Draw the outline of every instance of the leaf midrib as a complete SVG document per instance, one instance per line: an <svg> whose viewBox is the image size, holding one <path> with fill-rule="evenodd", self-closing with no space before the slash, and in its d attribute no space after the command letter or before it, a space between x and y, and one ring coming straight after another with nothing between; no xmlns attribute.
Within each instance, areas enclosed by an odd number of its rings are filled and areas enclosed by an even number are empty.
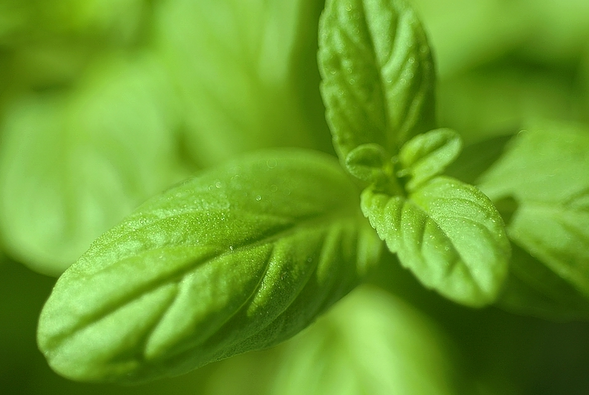
<svg viewBox="0 0 589 395"><path fill-rule="evenodd" d="M309 219L305 218L300 222L297 222L278 231L256 242L240 245L234 245L233 250L228 249L217 254L213 253L204 255L203 257L192 264L155 281L146 284L112 304L107 305L93 314L88 316L82 321L57 335L53 336L50 341L53 348L57 348L73 334L90 326L108 315L140 297L157 289L164 285L184 276L197 268L201 265L229 254L234 254L264 245L273 243L277 239L285 238L294 233L300 229L317 228L319 224L323 223L327 225L333 221L344 221L353 219L352 213L345 215L338 215L345 210L341 206L339 209L332 212L328 215L313 216ZM127 260L134 259L146 253L152 253L159 250L165 251L171 247L167 246L145 251L141 254L127 257L117 263ZM185 248L191 246L185 245L174 248ZM76 281L70 278L69 281ZM110 265L105 268L113 266Z"/></svg>

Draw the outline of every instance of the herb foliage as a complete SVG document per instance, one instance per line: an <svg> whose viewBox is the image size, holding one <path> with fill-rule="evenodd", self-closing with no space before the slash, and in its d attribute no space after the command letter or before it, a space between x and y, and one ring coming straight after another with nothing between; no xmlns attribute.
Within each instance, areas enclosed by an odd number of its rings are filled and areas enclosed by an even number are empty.
<svg viewBox="0 0 589 395"><path fill-rule="evenodd" d="M309 394L412 393L537 393L541 375L510 353L516 343L525 349L524 337L548 332L549 320L583 322L589 318L589 153L587 118L589 68L577 62L587 41L561 36L562 45L544 48L557 31L587 37L586 5L543 0L534 10L522 0L509 5L416 1L417 8L405 0L188 1L104 3L55 0L41 7L31 0L19 8L0 0L0 68L10 79L0 78L0 269L17 279L4 289L21 289L16 261L40 273L58 277L38 320L37 343L49 366L64 377L81 382L140 383L189 373L203 393ZM569 120L559 122L536 120L520 126L519 99L530 114ZM251 364L261 367L258 384L248 387ZM477 34L456 34L468 21L477 21ZM560 384L564 393L573 393L584 381ZM489 20L501 20L501 34L490 34ZM556 353L545 349L540 361L551 361ZM579 72L573 84L566 74L573 68ZM505 86L516 89L519 95L504 95ZM233 389L225 379L240 374ZM546 14L561 22L546 23ZM384 291L361 283L378 284Z"/></svg>

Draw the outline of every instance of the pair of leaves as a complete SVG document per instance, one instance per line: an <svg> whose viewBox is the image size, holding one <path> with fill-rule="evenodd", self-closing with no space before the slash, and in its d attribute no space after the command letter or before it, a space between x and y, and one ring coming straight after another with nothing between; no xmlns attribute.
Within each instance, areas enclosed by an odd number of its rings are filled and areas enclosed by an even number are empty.
<svg viewBox="0 0 589 395"><path fill-rule="evenodd" d="M589 179L585 170L589 168L589 130L572 125L545 122L543 127L536 126L522 132L510 142L506 152L480 179L480 188L496 202L509 198L514 199L517 207L511 215L507 230L510 238L535 258L527 271L531 273L521 281L529 287L538 288L538 281L534 279L533 273L544 273L543 277L552 277L552 280L544 281L545 286L536 292L553 300L566 297L561 290L571 286L576 291L564 293L577 294L581 299L589 297L589 254L587 250L589 243ZM573 313L566 303L554 303L558 307L547 314L554 316L560 310L567 316ZM529 306L534 309L533 302Z"/></svg>
<svg viewBox="0 0 589 395"><path fill-rule="evenodd" d="M362 274L378 261L381 242L359 211L356 189L332 158L304 151L278 151L258 154L204 173L147 202L119 225L100 237L80 259L61 276L41 314L38 332L39 345L52 367L62 375L76 380L93 381L137 381L178 374L238 353L268 347L293 335L313 321L315 317L353 288Z"/></svg>
<svg viewBox="0 0 589 395"><path fill-rule="evenodd" d="M328 1L320 25L319 65L323 79L322 92L336 150L342 163L350 173L369 185L362 195L362 211L392 252L398 254L402 264L411 269L424 284L455 301L473 306L485 305L495 300L506 274L510 247L505 234L502 220L492 203L477 188L440 175L459 154L462 142L455 132L445 129L432 130L434 123L434 68L426 36L414 11L402 0L344 0Z"/></svg>

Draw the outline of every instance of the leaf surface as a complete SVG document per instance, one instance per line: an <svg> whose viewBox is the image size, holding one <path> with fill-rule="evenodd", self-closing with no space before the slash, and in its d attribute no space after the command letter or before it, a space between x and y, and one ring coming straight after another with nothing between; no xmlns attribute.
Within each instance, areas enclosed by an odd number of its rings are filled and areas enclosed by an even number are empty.
<svg viewBox="0 0 589 395"><path fill-rule="evenodd" d="M379 144L391 154L396 153L401 145L415 135L434 128L434 67L424 31L414 11L404 0L333 0L327 2L320 24L319 63L322 79L321 91L327 110L327 118L331 129L336 150L343 162L352 150L361 145L370 143Z"/></svg>
<svg viewBox="0 0 589 395"><path fill-rule="evenodd" d="M437 327L429 320L412 307L384 292L367 286L362 286L355 290L323 317L315 325L288 344L282 361L283 367L278 373L271 395L355 395L359 394L386 395L394 394L413 395L429 394L444 395L470 392L461 387L465 380L459 377L455 368L457 364L451 347Z"/></svg>
<svg viewBox="0 0 589 395"><path fill-rule="evenodd" d="M367 189L362 193L362 210L392 252L398 254L400 262L412 271L425 286L434 289L447 298L466 305L480 306L493 302L497 296L507 272L510 249L501 217L487 197L474 187L446 177L436 177L406 197L392 196Z"/></svg>
<svg viewBox="0 0 589 395"><path fill-rule="evenodd" d="M359 211L356 190L334 159L313 153L287 150L254 155L202 174L150 200L119 225L98 239L86 254L60 278L41 315L38 333L39 344L53 369L69 378L86 381L139 381L181 373L235 354L267 347L292 336L310 323L321 312L348 292L366 270L378 260L381 242Z"/></svg>
<svg viewBox="0 0 589 395"><path fill-rule="evenodd" d="M589 167L589 131L579 126L547 122L542 126L538 125L522 132L510 142L505 154L481 177L480 186L493 200L498 201L505 198L513 198L517 204L507 228L510 238L547 267L537 269L543 272L546 268L586 297L589 297L589 253L587 247L589 243L589 178L586 171Z"/></svg>

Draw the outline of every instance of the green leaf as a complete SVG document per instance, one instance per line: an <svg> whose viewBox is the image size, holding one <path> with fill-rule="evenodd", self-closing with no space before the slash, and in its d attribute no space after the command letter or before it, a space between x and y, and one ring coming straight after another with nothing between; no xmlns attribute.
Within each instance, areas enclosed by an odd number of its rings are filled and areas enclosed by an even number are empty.
<svg viewBox="0 0 589 395"><path fill-rule="evenodd" d="M589 130L578 126L546 122L544 127L537 126L521 133L513 139L506 152L487 173L482 176L480 186L495 202L511 196L517 203L517 208L513 214L507 229L510 238L533 256L555 274L585 296L589 297L589 203L589 178L587 174L589 167Z"/></svg>
<svg viewBox="0 0 589 395"><path fill-rule="evenodd" d="M345 160L345 166L349 173L360 180L369 183L387 183L392 174L392 165L391 160L384 148L377 144L363 144L350 151Z"/></svg>
<svg viewBox="0 0 589 395"><path fill-rule="evenodd" d="M501 308L515 313L535 316L556 321L589 320L589 300L586 295L578 291L567 281L559 276L540 261L523 250L514 243L513 254L510 266L510 273L498 303Z"/></svg>
<svg viewBox="0 0 589 395"><path fill-rule="evenodd" d="M58 281L41 314L38 331L39 346L54 369L65 377L86 381L139 381L182 373L214 361L247 351L265 348L294 335L355 286L360 276L378 261L381 242L358 209L357 192L334 159L308 151L282 150L254 155L202 174L148 201L119 225L102 236Z"/></svg>
<svg viewBox="0 0 589 395"><path fill-rule="evenodd" d="M319 75L316 58L318 19L324 2L315 0L234 0L212 1L175 0L155 4L154 27L155 44L168 66L185 105L185 146L196 162L202 166L214 165L232 159L236 154L255 149L280 146L292 146L321 149L331 152L332 148L319 92Z"/></svg>
<svg viewBox="0 0 589 395"><path fill-rule="evenodd" d="M533 255L541 260L556 273L589 297L589 236L589 189L581 194L573 197L568 201L564 201L560 204L537 202L522 202L514 215L508 228L509 236L521 245ZM578 171L584 171L588 167L580 167Z"/></svg>
<svg viewBox="0 0 589 395"><path fill-rule="evenodd" d="M313 326L287 344L288 349L281 361L282 365L270 394L275 395L356 395L360 394L381 395L399 394L408 395L446 395L472 392L462 388L465 380L457 375L455 354L449 343L435 325L415 309L389 294L371 287L360 287L351 293Z"/></svg>
<svg viewBox="0 0 589 395"><path fill-rule="evenodd" d="M392 252L397 253L401 264L410 269L425 286L434 289L447 298L471 306L480 306L493 302L497 296L507 272L510 248L504 229L503 221L489 199L474 187L446 177L436 177L406 197L386 195L367 188L362 195L362 211Z"/></svg>
<svg viewBox="0 0 589 395"><path fill-rule="evenodd" d="M408 191L416 190L420 185L434 177L441 174L447 166L451 164L457 157L461 150L462 144L460 137L455 131L448 129L437 129L416 136L403 145L399 154L399 161L402 167L401 174L397 173L397 176L410 177L406 185Z"/></svg>
<svg viewBox="0 0 589 395"><path fill-rule="evenodd" d="M372 143L381 145L391 154L396 153L401 145L415 135L432 129L434 125L434 67L424 31L413 9L404 0L328 0L320 22L319 55L319 66L322 78L321 92L327 109L327 117L333 136L335 148L343 162L351 150L363 144Z"/></svg>
<svg viewBox="0 0 589 395"><path fill-rule="evenodd" d="M177 163L173 131L176 122L165 78L156 62L146 54L129 59L123 58L107 58L86 76L77 88L68 94L31 95L13 104L8 112L1 129L2 139L0 150L0 235L7 252L35 270L49 275L58 275L76 260L88 247L94 239L114 225L148 197L162 190L183 177L184 171Z"/></svg>

